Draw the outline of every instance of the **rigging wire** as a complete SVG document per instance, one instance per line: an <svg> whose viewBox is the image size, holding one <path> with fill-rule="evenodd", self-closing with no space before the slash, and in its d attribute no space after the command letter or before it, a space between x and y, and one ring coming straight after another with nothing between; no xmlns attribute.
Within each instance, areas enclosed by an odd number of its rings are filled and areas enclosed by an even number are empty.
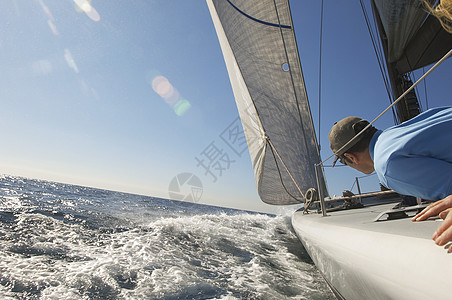
<svg viewBox="0 0 452 300"><path fill-rule="evenodd" d="M381 41L375 37L375 33L372 31L372 27L370 24L370 19L366 8L364 4L363 0L360 0L360 4L362 9L366 24L371 40L378 64L386 90L390 103L393 103L392 99L393 97L391 91L388 77L385 67L383 63L384 59L384 56L382 52ZM395 122L397 118L394 110L392 111ZM377 28L376 22L376 18L374 18L374 28Z"/></svg>
<svg viewBox="0 0 452 300"><path fill-rule="evenodd" d="M353 188L357 182L356 179L360 179L370 177L376 175L376 173L374 172L370 174L357 177L356 176L354 182L349 190L352 191L353 189Z"/></svg>
<svg viewBox="0 0 452 300"><path fill-rule="evenodd" d="M415 94L419 105L420 111L421 113L423 110L423 109L421 101L419 101L418 96L419 94L420 96L419 87L416 87L415 90ZM409 75L408 75L411 81L414 82L416 81L416 75L414 71L412 72L410 72ZM425 81L424 82L425 84Z"/></svg>
<svg viewBox="0 0 452 300"><path fill-rule="evenodd" d="M428 79L424 80L424 94L425 98L426 110L430 109L429 108L428 99L427 84L427 80ZM422 69L423 73L425 72L424 66Z"/></svg>
<svg viewBox="0 0 452 300"><path fill-rule="evenodd" d="M452 55L452 49L451 49L434 65L421 77L410 87L397 99L381 113L371 122L363 129L333 154L319 164L321 165L325 162L331 158L336 155L336 153L340 152L348 146L351 142L355 140L360 136L380 118L390 109L399 102L414 88L426 77L451 55Z"/></svg>
<svg viewBox="0 0 452 300"><path fill-rule="evenodd" d="M384 60L385 62L385 56L383 52L382 41L381 39L377 38L374 37L379 35L377 21L377 17L373 17L375 18L372 18L373 22L373 27L369 26L371 25L369 23L368 29L371 33L372 28L374 30L373 35L373 39L376 40L376 44L378 45L377 49L373 49L378 53L377 55L377 59L379 59L381 65ZM385 73L384 80L386 80L386 84L388 93L390 93L388 74ZM364 8L367 15L367 11L365 8L364 4L362 4L362 8L364 5ZM386 69L386 64L383 64L383 68ZM368 15L366 19L369 19Z"/></svg>
<svg viewBox="0 0 452 300"><path fill-rule="evenodd" d="M319 56L319 88L318 95L319 93L318 108L318 143L319 151L321 147L320 142L321 121L321 100L322 100L321 96L322 86L321 88L322 80L322 51L323 31L323 25L324 5L324 1L322 0L321 3L321 12L320 29Z"/></svg>

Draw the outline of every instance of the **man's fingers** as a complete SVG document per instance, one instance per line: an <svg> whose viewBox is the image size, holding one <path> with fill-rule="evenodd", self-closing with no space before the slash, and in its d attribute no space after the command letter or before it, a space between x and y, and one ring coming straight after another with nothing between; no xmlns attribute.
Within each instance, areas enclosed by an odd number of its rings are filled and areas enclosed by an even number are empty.
<svg viewBox="0 0 452 300"><path fill-rule="evenodd" d="M418 214L412 218L412 221L422 221L428 219L429 217L437 215L442 209L438 206L440 205L436 203L433 203L438 205L430 205Z"/></svg>
<svg viewBox="0 0 452 300"><path fill-rule="evenodd" d="M442 246L446 244L448 242L452 241L452 213L449 213L443 222L438 228L432 238L434 238L433 239L437 245Z"/></svg>
<svg viewBox="0 0 452 300"><path fill-rule="evenodd" d="M449 213L450 212L452 211L452 208L448 208L450 209L447 209L439 213L439 217L444 220L447 216Z"/></svg>
<svg viewBox="0 0 452 300"><path fill-rule="evenodd" d="M422 221L434 216L438 215L440 212L446 209L451 207L451 205L449 197L442 200L440 200L428 206L422 211L418 214L412 218L412 221Z"/></svg>

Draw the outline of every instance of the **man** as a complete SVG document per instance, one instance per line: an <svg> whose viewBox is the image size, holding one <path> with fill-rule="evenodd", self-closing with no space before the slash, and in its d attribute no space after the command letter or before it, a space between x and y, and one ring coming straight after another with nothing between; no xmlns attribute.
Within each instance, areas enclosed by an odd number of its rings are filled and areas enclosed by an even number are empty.
<svg viewBox="0 0 452 300"><path fill-rule="evenodd" d="M353 168L366 174L370 174L375 171L381 184L401 194L413 196L428 200L441 200L431 205L413 219L413 221L421 221L438 214L445 220L438 229L433 238L438 245L444 245L452 239L452 210L452 107L444 107L431 109L399 125L380 131L371 126L345 149L340 149L370 123L365 120L355 117L348 117L336 123L332 128L328 136L331 148L336 155L336 159Z"/></svg>

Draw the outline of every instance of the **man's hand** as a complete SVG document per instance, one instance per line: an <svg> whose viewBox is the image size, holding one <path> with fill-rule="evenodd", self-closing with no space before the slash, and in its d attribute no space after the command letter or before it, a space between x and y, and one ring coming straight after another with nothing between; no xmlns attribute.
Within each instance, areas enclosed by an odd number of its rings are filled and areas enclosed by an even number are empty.
<svg viewBox="0 0 452 300"><path fill-rule="evenodd" d="M452 195L450 195L443 199L429 205L424 210L414 217L413 216L412 221L422 221L434 216L438 216L444 220L442 224L438 228L432 237L437 245L442 246L446 244L452 240ZM450 252L452 250L452 246L449 249Z"/></svg>
<svg viewBox="0 0 452 300"><path fill-rule="evenodd" d="M450 208L445 210L439 214L440 218L444 219L443 223L440 225L432 237L436 244L440 246L442 246L451 241L452 241L452 208ZM448 250L452 250L452 246L448 248L450 249Z"/></svg>

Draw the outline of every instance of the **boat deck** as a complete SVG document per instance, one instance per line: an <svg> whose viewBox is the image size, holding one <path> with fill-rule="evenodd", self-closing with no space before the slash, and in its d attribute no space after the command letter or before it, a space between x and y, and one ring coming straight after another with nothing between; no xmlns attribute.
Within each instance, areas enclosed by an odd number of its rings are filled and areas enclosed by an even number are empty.
<svg viewBox="0 0 452 300"><path fill-rule="evenodd" d="M442 247L437 246L431 238L436 229L440 224L441 220L429 220L421 222L412 222L411 217L401 219L374 221L381 213L393 208L395 203L366 207L362 208L329 212L323 218L321 214L313 213L305 214L301 211L295 212L292 218L292 224L298 236L318 268L330 284L334 286L345 299L450 299L450 293L448 287L452 273L452 256ZM408 215L415 215L414 211Z"/></svg>
<svg viewBox="0 0 452 300"><path fill-rule="evenodd" d="M362 230L366 230L390 234L422 238L431 240L432 235L442 220L437 218L438 219L429 220L422 222L412 222L410 218L416 214L414 211L407 211L408 218L389 220L384 220L388 215L383 215L379 221L375 221L376 218L383 213L392 209L397 204L393 203L387 203L389 204L376 205L355 209L341 210L327 213L327 216L323 217L320 214L314 213L303 214L300 210L295 213L298 218L303 217L307 223L309 219L315 219L315 222L322 224L334 225L352 228L361 228Z"/></svg>

